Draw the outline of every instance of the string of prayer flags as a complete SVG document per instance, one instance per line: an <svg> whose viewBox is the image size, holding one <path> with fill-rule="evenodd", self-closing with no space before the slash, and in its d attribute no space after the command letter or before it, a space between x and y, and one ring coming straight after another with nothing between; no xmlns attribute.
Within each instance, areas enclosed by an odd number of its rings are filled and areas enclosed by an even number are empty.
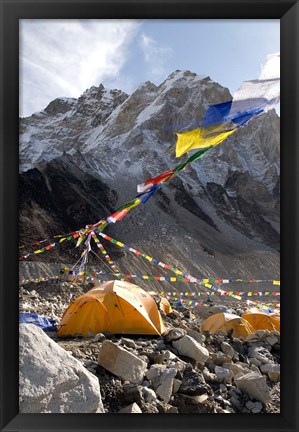
<svg viewBox="0 0 299 432"><path fill-rule="evenodd" d="M156 186L160 184L161 185L165 182L170 180L172 178L179 172L184 169L189 164L202 157L209 149L213 147L214 146L210 146L201 149L196 152L187 159L182 163L178 165L173 169L165 172L156 177L146 180L144 183L137 185L137 191L148 191L151 187Z"/></svg>
<svg viewBox="0 0 299 432"><path fill-rule="evenodd" d="M22 260L27 258L30 256L38 254L43 253L50 250L56 246L61 244L62 243L67 240L68 241L74 239L72 238L77 238L77 236L70 235L70 236L59 239L61 240L56 240L56 241L42 248L29 253L25 255L19 257L19 260Z"/></svg>
<svg viewBox="0 0 299 432"><path fill-rule="evenodd" d="M95 243L100 250L102 254L103 254L105 259L111 268L113 272L116 276L120 278L119 275L121 274L117 267L112 260L107 252L104 248L100 241L96 235L94 231L93 232L92 230L91 235Z"/></svg>
<svg viewBox="0 0 299 432"><path fill-rule="evenodd" d="M173 173L175 169L171 169L155 177L145 181L144 183L137 185L137 192L144 192L151 188L152 186L160 184L167 180Z"/></svg>
<svg viewBox="0 0 299 432"><path fill-rule="evenodd" d="M243 82L238 90L234 94L229 116L255 108L262 108L264 112L266 112L275 107L280 101L280 53L275 53L267 56L266 61L262 68L259 79Z"/></svg>
<svg viewBox="0 0 299 432"><path fill-rule="evenodd" d="M193 280L197 283L206 287L214 291L218 291L223 295L227 295L240 300L243 298L232 291L228 292L223 290L215 286L211 285L207 283L203 283L203 280L194 277L187 274L176 268L164 263L145 254L131 247L124 244L101 232L96 231L100 236L112 243L117 245L122 248L124 248L135 254L143 257L154 264L158 265L165 269L168 269L173 272L182 276ZM251 304L257 304L253 301L250 301Z"/></svg>
<svg viewBox="0 0 299 432"><path fill-rule="evenodd" d="M270 54L267 56L266 61L263 66L259 77L260 80L271 79L279 79L280 77L280 52L275 52L277 53Z"/></svg>
<svg viewBox="0 0 299 432"><path fill-rule="evenodd" d="M234 115L230 115L231 105L232 107L232 101L222 103L213 105L208 108L202 121L201 125L203 128L229 121L236 126L242 126L247 122L254 116L262 113L264 109L260 108L254 108Z"/></svg>
<svg viewBox="0 0 299 432"><path fill-rule="evenodd" d="M178 138L176 145L176 157L179 157L190 150L203 147L210 145L218 145L254 116L268 111L276 106L280 100L280 53L276 53L268 56L261 72L259 79L244 81L236 92L234 93L232 101L230 101L210 106L207 110L203 119L200 123L200 128L181 133L177 133Z"/></svg>
<svg viewBox="0 0 299 432"><path fill-rule="evenodd" d="M210 146L214 146L219 144L223 141L229 136L237 130L234 126L223 123L218 125L201 128L196 129L182 133L177 133L178 138L176 145L176 156L177 158L181 156L188 151L193 149L202 148Z"/></svg>

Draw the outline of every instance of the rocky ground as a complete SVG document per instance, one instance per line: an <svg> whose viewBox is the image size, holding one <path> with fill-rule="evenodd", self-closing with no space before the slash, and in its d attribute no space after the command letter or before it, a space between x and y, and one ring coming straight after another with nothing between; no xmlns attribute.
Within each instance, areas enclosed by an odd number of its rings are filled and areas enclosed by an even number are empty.
<svg viewBox="0 0 299 432"><path fill-rule="evenodd" d="M222 332L216 335L200 331L200 324L210 311L216 312L222 308L216 305L211 308L193 308L183 307L176 309L168 316L161 312L168 331L160 337L148 336L116 335L105 333L98 334L94 337L84 338L79 335L72 338L58 338L55 332L47 333L49 337L75 359L98 380L103 407L101 412L110 413L128 412L135 413L280 413L280 334L262 330L244 340ZM64 311L71 301L92 287L57 280L55 284L47 282L26 284L20 287L20 312L36 312L40 315L54 319L58 324Z"/></svg>

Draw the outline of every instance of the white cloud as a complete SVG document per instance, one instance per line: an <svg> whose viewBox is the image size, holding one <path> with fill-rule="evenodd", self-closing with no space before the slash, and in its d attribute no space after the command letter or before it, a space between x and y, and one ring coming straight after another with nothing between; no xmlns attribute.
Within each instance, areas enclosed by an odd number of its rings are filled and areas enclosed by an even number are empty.
<svg viewBox="0 0 299 432"><path fill-rule="evenodd" d="M165 67L169 58L173 55L173 51L170 47L161 45L155 40L151 38L144 33L140 37L140 45L142 49L144 55L145 61L150 69L149 73L152 79L157 80L164 78Z"/></svg>
<svg viewBox="0 0 299 432"><path fill-rule="evenodd" d="M136 20L20 20L20 115L26 116L43 109L52 100L59 96L79 97L85 90L93 85L99 85L102 81L117 79L121 70L126 62L130 44L139 28L140 22Z"/></svg>

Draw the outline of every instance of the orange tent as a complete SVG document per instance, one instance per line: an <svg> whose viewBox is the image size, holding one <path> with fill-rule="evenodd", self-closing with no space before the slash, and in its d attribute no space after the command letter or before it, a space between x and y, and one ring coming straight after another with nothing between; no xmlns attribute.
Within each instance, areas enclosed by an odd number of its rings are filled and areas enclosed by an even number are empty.
<svg viewBox="0 0 299 432"><path fill-rule="evenodd" d="M219 313L209 316L201 325L201 331L209 331L214 334L218 331L223 331L225 332L233 329L233 337L242 337L246 338L250 334L254 333L254 330L250 324L245 320L237 315L226 313Z"/></svg>
<svg viewBox="0 0 299 432"><path fill-rule="evenodd" d="M172 312L172 308L167 298L160 296L159 292L151 291L148 293L155 298L159 305L159 309L163 311L166 315L170 314Z"/></svg>
<svg viewBox="0 0 299 432"><path fill-rule="evenodd" d="M172 312L172 308L169 302L165 297L161 297L160 306L160 307L164 312L167 315L171 313Z"/></svg>
<svg viewBox="0 0 299 432"><path fill-rule="evenodd" d="M137 334L160 335L166 330L157 306L153 298L145 291L141 288L133 284L123 281L116 280L103 283L96 286L84 295L80 296L67 308L62 317L59 328L57 332L58 336L80 334L87 336L101 332L107 331L117 334Z"/></svg>
<svg viewBox="0 0 299 432"><path fill-rule="evenodd" d="M280 332L280 319L281 318L276 315L268 315L264 313L260 312L250 313L244 313L242 316L245 320L249 322L254 329L254 331L261 330L265 330L276 331Z"/></svg>

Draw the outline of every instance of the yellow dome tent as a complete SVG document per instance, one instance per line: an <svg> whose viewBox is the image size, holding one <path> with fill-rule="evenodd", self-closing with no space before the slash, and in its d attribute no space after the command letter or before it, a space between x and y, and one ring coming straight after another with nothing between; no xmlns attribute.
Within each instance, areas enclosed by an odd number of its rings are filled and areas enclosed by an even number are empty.
<svg viewBox="0 0 299 432"><path fill-rule="evenodd" d="M159 309L161 310L167 315L171 313L173 311L171 306L170 303L167 298L161 296L158 292L152 291L150 291L149 294L155 298L158 304Z"/></svg>
<svg viewBox="0 0 299 432"><path fill-rule="evenodd" d="M249 322L250 324L254 329L254 331L261 330L265 330L276 331L280 332L280 317L272 315L268 315L262 312L249 312L244 314L243 313L242 318Z"/></svg>
<svg viewBox="0 0 299 432"><path fill-rule="evenodd" d="M67 308L62 317L59 328L57 332L58 336L80 334L87 336L101 332L107 331L117 334L137 334L160 335L166 330L157 306L153 298L145 291L141 288L133 284L123 281L115 280L103 283L96 286L84 295L80 296Z"/></svg>
<svg viewBox="0 0 299 432"><path fill-rule="evenodd" d="M169 302L165 297L161 297L160 305L159 305L162 310L163 310L166 315L170 314L172 312L172 308Z"/></svg>
<svg viewBox="0 0 299 432"><path fill-rule="evenodd" d="M254 330L250 324L245 320L237 315L226 313L219 313L209 316L201 325L201 331L209 331L214 334L218 331L222 331L226 332L233 329L233 337L242 337L246 338L250 334L254 333Z"/></svg>

